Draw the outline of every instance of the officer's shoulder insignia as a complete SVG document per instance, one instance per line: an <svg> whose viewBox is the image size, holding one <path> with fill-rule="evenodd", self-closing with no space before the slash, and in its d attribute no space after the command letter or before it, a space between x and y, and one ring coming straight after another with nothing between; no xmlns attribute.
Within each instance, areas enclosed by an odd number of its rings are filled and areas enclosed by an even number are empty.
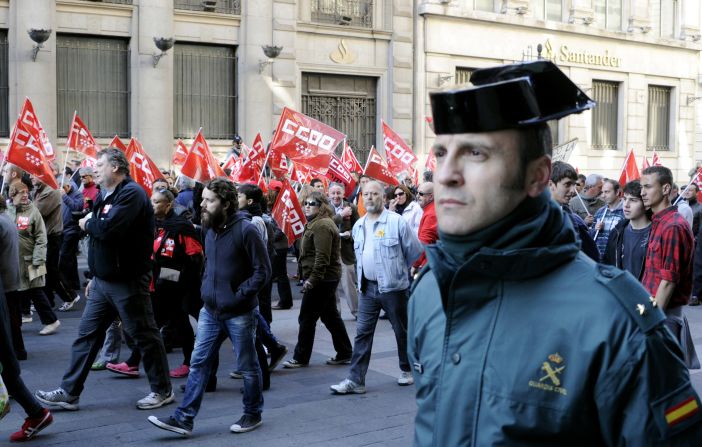
<svg viewBox="0 0 702 447"><path fill-rule="evenodd" d="M662 312L658 308L654 298L650 296L636 279L628 273L608 265L598 264L596 267L595 279L610 291L625 310L637 323L643 332L647 333L652 330L662 322L665 318Z"/></svg>

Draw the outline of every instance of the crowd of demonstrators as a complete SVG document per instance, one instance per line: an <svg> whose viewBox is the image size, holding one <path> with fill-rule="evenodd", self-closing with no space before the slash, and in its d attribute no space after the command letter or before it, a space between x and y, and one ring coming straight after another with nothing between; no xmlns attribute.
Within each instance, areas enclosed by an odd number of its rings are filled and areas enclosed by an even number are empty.
<svg viewBox="0 0 702 447"><path fill-rule="evenodd" d="M571 210L581 218L589 226L593 224L594 220L594 214L605 204L600 196L604 181L604 177L598 174L591 174L587 176L582 188L582 192L576 193L574 197L570 199L569 205ZM573 183L577 182L577 173Z"/></svg>

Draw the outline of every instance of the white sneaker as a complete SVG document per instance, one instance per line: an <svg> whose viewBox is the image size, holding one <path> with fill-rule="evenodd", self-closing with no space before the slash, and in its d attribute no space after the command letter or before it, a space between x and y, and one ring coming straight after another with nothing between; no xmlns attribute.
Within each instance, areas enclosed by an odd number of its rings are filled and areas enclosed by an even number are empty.
<svg viewBox="0 0 702 447"><path fill-rule="evenodd" d="M402 386L406 386L414 384L414 380L411 372L402 372L399 378L398 379L398 385Z"/></svg>
<svg viewBox="0 0 702 447"><path fill-rule="evenodd" d="M173 390L167 395L162 395L158 393L153 392L149 393L146 397L142 399L137 402L137 408L142 410L159 408L167 404L174 402L174 398L175 396Z"/></svg>
<svg viewBox="0 0 702 447"><path fill-rule="evenodd" d="M22 314L22 323L32 323L33 319L32 317L32 313L30 311L30 314Z"/></svg>
<svg viewBox="0 0 702 447"><path fill-rule="evenodd" d="M354 382L348 379L345 379L337 385L330 386L330 388L334 394L338 394L342 395L347 394L363 394L366 392L365 387Z"/></svg>
<svg viewBox="0 0 702 447"><path fill-rule="evenodd" d="M44 335L42 336L50 335L54 334L57 330L61 324L59 320L56 320L55 322L45 326L39 331L39 335Z"/></svg>
<svg viewBox="0 0 702 447"><path fill-rule="evenodd" d="M80 295L79 295L75 297L73 301L69 302L64 302L57 310L61 312L65 312L70 310L78 303L80 299Z"/></svg>

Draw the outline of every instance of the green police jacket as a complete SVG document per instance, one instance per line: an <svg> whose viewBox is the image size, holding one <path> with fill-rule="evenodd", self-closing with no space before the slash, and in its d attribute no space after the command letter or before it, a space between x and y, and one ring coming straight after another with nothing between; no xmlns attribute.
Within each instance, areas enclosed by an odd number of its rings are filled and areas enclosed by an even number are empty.
<svg viewBox="0 0 702 447"><path fill-rule="evenodd" d="M579 251L569 220L558 222L555 209L549 204L550 224L538 220L517 231L504 249L482 248L458 263L439 245L427 248L428 265L415 283L409 306L408 353L414 374L418 407L415 425L415 446L595 446L702 445L702 404L691 385L679 346L663 324L664 314L650 302L649 295L631 275L613 267L596 264ZM561 226L546 237L545 227Z"/></svg>

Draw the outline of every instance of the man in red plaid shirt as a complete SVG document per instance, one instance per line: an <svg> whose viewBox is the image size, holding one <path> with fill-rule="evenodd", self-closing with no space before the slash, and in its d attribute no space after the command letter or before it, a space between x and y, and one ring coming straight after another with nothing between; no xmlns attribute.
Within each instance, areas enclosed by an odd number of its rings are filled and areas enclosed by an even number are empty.
<svg viewBox="0 0 702 447"><path fill-rule="evenodd" d="M668 168L661 166L655 166L644 169L641 180L641 194L644 205L652 210L653 215L642 283L652 296L656 303L666 315L666 325L680 343L689 367L695 364L694 344L691 351L686 335L689 331L682 313L682 307L688 303L692 287L692 264L694 253L694 238L689 224L677 211L676 207L671 205L669 197L673 182L672 173Z"/></svg>

